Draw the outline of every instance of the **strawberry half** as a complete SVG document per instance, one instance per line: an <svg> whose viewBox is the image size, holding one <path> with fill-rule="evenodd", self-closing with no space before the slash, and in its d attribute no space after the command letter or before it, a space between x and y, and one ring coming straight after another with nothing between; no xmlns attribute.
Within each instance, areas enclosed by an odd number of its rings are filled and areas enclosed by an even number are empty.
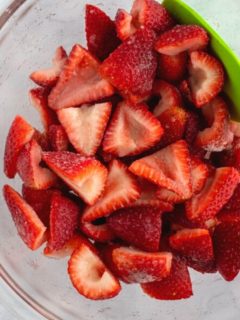
<svg viewBox="0 0 240 320"><path fill-rule="evenodd" d="M108 82L100 77L98 73L99 63L89 52L79 45L74 45L66 63L59 77L59 79L56 85L52 90L48 98L49 107L55 110L58 110L63 108L72 107L91 102L110 96L114 93L114 90Z"/></svg>
<svg viewBox="0 0 240 320"><path fill-rule="evenodd" d="M114 266L113 270L117 270L117 276L123 281L127 283L143 283L155 281L159 281L167 277L170 273L172 262L172 254L169 252L159 252L155 253L142 251L131 248L125 247L120 247L112 250L112 263Z"/></svg>
<svg viewBox="0 0 240 320"><path fill-rule="evenodd" d="M155 45L155 49L162 54L174 56L184 51L192 51L205 49L209 41L209 38L206 32L202 27L195 25L176 25L176 26L160 35Z"/></svg>
<svg viewBox="0 0 240 320"><path fill-rule="evenodd" d="M80 228L83 233L88 237L96 241L101 242L107 242L112 241L115 237L114 233L112 231L109 227L106 222L99 224L94 223L96 222L82 222L84 223L80 223Z"/></svg>
<svg viewBox="0 0 240 320"><path fill-rule="evenodd" d="M49 89L43 88L34 88L29 91L29 97L32 104L40 114L42 124L46 132L50 126L50 125L59 123L56 115L48 106L48 101Z"/></svg>
<svg viewBox="0 0 240 320"><path fill-rule="evenodd" d="M139 104L135 106L122 102L117 107L115 110L109 126L105 134L103 144L103 150L116 156L120 157L139 154L153 146L159 141L163 133L163 130L160 123L154 115L150 112L145 104Z"/></svg>
<svg viewBox="0 0 240 320"><path fill-rule="evenodd" d="M80 215L79 207L73 201L59 193L54 193L51 200L50 213L50 236L45 250L48 252L48 250L58 250L62 248L73 236L75 232L78 225L79 213Z"/></svg>
<svg viewBox="0 0 240 320"><path fill-rule="evenodd" d="M187 62L188 56L186 52L182 52L180 53L172 56L163 54L159 54L158 59L158 75L161 79L174 83L178 82L183 79L187 70Z"/></svg>
<svg viewBox="0 0 240 320"><path fill-rule="evenodd" d="M86 208L83 214L82 219L83 222L90 222L98 218L107 216L114 211L123 207L127 206L132 203L140 197L140 192L139 187L136 180L133 175L129 172L127 168L124 164L117 160L113 160L109 166L109 173L107 179L105 188L101 196L95 204Z"/></svg>
<svg viewBox="0 0 240 320"><path fill-rule="evenodd" d="M186 202L186 214L189 220L199 222L203 222L215 217L217 213L218 213L231 197L235 189L240 181L240 176L237 170L231 167L224 167L216 169L215 173L208 178L203 189L196 195L190 200Z"/></svg>
<svg viewBox="0 0 240 320"><path fill-rule="evenodd" d="M47 227L49 226L50 216L50 212L51 200L54 194L59 193L59 190L56 189L40 190L30 188L23 184L22 187L22 196L25 201L32 207L45 226Z"/></svg>
<svg viewBox="0 0 240 320"><path fill-rule="evenodd" d="M16 116L10 127L6 141L5 145L4 160L4 171L5 175L9 178L14 178L17 171L17 159L20 152L24 145L28 143L32 138L35 132L35 130L25 119L20 116Z"/></svg>
<svg viewBox="0 0 240 320"><path fill-rule="evenodd" d="M229 122L229 118L230 116L228 111L228 107L224 100L220 97L216 97L207 105L206 105L201 109L209 125L209 127L199 132L196 138L195 142L195 146L203 148L208 151L214 152L218 152L224 150L227 146L231 144L233 140L233 134L230 129Z"/></svg>
<svg viewBox="0 0 240 320"><path fill-rule="evenodd" d="M115 19L116 29L118 37L123 41L125 41L127 38L135 33L137 29L134 25L133 22L133 16L123 9L118 9Z"/></svg>
<svg viewBox="0 0 240 320"><path fill-rule="evenodd" d="M163 80L159 80L154 83L153 90L153 95L160 99L159 100L153 111L154 115L158 117L165 111L173 107L180 107L182 104L181 96L180 93L176 87Z"/></svg>
<svg viewBox="0 0 240 320"><path fill-rule="evenodd" d="M109 118L111 114L112 104L108 102L89 105L83 105L79 108L72 108L62 109L57 111L58 118L64 128L71 143L77 151L79 153L85 156L93 156L96 152L101 143Z"/></svg>
<svg viewBox="0 0 240 320"><path fill-rule="evenodd" d="M51 148L54 151L67 151L69 146L69 140L65 130L64 129L62 125L54 125L54 124L50 126L48 132L48 137Z"/></svg>
<svg viewBox="0 0 240 320"><path fill-rule="evenodd" d="M114 297L120 292L121 288L119 281L114 276L105 265L100 258L94 247L90 243L81 243L79 247L74 251L68 263L68 270L69 276L73 285L79 293L89 299L96 300L108 299Z"/></svg>
<svg viewBox="0 0 240 320"><path fill-rule="evenodd" d="M188 66L188 70L190 75L188 82L191 94L191 99L195 105L195 106L199 108L208 103L222 90L224 82L224 72L222 64L214 57L205 52L201 51L195 51L190 54L190 61Z"/></svg>
<svg viewBox="0 0 240 320"><path fill-rule="evenodd" d="M120 41L117 37L115 24L106 14L106 13L101 10L97 7L89 4L86 5L85 22L86 34L88 49L93 55L101 60L103 60L108 57L111 52L115 50L120 43Z"/></svg>
<svg viewBox="0 0 240 320"><path fill-rule="evenodd" d="M150 206L141 206L137 207L129 208L124 208L119 210L115 212L107 218L107 222L109 226L113 231L116 236L132 245L137 247L145 251L159 251L159 245L161 234L161 217L162 213L160 209Z"/></svg>
<svg viewBox="0 0 240 320"><path fill-rule="evenodd" d="M130 37L124 42L104 61L100 67L100 72L102 76L109 80L111 84L117 88L124 95L136 95L141 97L145 97L149 95L152 89L153 83L155 76L157 65L157 59L155 54L153 51L153 42L155 38L155 34L153 31L146 29L139 29L135 34Z"/></svg>
<svg viewBox="0 0 240 320"><path fill-rule="evenodd" d="M28 205L26 201L11 187L8 185L3 186L3 194L6 202L19 235L24 242L31 250L35 250L39 248L43 243L46 239L46 228L35 212L32 207Z"/></svg>
<svg viewBox="0 0 240 320"><path fill-rule="evenodd" d="M63 47L61 46L56 49L54 57L52 61L52 67L45 69L39 70L32 73L31 72L30 79L33 81L37 84L41 86L53 87L56 84L60 74L66 62L67 58L67 54Z"/></svg>
<svg viewBox="0 0 240 320"><path fill-rule="evenodd" d="M65 182L87 203L93 205L97 200L103 191L104 189L107 177L107 170L100 162L93 158L83 157L77 154L70 152L65 151L61 152L43 152L43 159L50 168Z"/></svg>
<svg viewBox="0 0 240 320"><path fill-rule="evenodd" d="M199 261L204 263L213 261L214 257L212 240L209 231L205 229L184 229L177 231L174 235L170 236L169 240L170 246L176 253L181 255L188 259L195 261Z"/></svg>
<svg viewBox="0 0 240 320"><path fill-rule="evenodd" d="M214 245L214 249L218 271L222 275L224 279L228 281L232 281L236 277L239 272L240 268L240 250L239 252L240 244L240 225L239 221L225 221L218 225L215 230L213 236Z"/></svg>
<svg viewBox="0 0 240 320"><path fill-rule="evenodd" d="M156 299L163 300L176 300L189 298L193 294L191 281L188 269L186 264L178 258L174 258L172 262L172 266L170 275L160 281L147 283L145 284L141 284L141 287L146 294Z"/></svg>
<svg viewBox="0 0 240 320"><path fill-rule="evenodd" d="M146 179L159 186L175 192L184 198L188 198L192 195L191 185L191 181L190 158L189 151L186 142L180 139L179 141L166 147L155 153L135 161L130 165L129 170L136 175Z"/></svg>
<svg viewBox="0 0 240 320"><path fill-rule="evenodd" d="M24 146L19 155L17 161L17 171L25 185L31 188L40 189L47 189L55 185L57 181L57 177L53 172L48 169L39 165L42 159L42 150L38 143L33 139L28 143Z"/></svg>

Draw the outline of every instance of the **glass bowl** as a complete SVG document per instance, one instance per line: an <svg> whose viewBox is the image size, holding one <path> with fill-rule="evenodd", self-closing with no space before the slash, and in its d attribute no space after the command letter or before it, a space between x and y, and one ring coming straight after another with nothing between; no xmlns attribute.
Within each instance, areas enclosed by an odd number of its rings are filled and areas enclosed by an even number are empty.
<svg viewBox="0 0 240 320"><path fill-rule="evenodd" d="M124 286L119 296L112 300L96 302L87 300L79 295L72 286L67 274L67 260L57 261L45 258L42 253L42 248L36 252L30 252L18 237L14 226L1 195L0 202L0 274L3 280L0 284L0 304L11 311L12 319L42 319L42 316L54 320L88 320L92 319L103 320L156 320L160 318L166 320L216 320L235 320L240 318L240 302L239 278L231 283L224 282L219 275L204 275L191 271L194 293L191 299L171 302L159 301L150 298L143 294L137 285ZM30 105L27 94L29 89L33 85L28 78L30 72L48 64L57 46L62 45L69 51L74 43L85 43L84 34L84 7L87 2L98 5L113 17L116 9L120 6L128 10L132 4L130 0L119 1L115 0L94 1L76 0L20 0L10 1L0 0L0 9L3 13L0 18L0 95L1 121L0 130L1 134L0 155L3 159L4 143L10 123L16 114L21 114L38 128L40 127L37 113ZM227 41L237 53L240 53L240 42L236 39L240 25L239 16L240 4L238 0L221 0L221 7L218 0L205 1L199 0L188 0L187 2L198 10ZM17 179L9 182L3 175L2 160L0 166L1 185L8 182L19 191L22 183ZM31 307L29 307L16 298L14 292ZM8 291L7 287L11 287L14 291Z"/></svg>

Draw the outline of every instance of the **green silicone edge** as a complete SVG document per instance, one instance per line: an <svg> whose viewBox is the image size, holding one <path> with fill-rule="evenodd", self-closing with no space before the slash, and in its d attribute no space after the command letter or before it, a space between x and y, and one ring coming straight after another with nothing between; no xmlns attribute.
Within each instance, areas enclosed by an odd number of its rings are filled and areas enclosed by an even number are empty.
<svg viewBox="0 0 240 320"><path fill-rule="evenodd" d="M232 103L233 105L233 117L240 119L240 61L236 54L232 50L213 28L193 9L187 4L180 0L164 0L162 4L172 14L174 18L181 23L188 24L196 24L201 26L208 31L211 36L210 44L210 48L223 64L225 68L226 74L226 79L225 84L224 91Z"/></svg>

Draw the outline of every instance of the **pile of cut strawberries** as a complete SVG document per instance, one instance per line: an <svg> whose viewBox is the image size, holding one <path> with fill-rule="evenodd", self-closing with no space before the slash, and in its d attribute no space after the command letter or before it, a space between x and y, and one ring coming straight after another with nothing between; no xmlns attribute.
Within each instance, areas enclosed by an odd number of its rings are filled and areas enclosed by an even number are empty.
<svg viewBox="0 0 240 320"><path fill-rule="evenodd" d="M68 55L62 47L57 48L51 68L33 72L29 78L39 86L29 91L32 104L39 112L44 129L41 133L20 116L16 116L11 126L7 137L4 160L4 170L7 178L14 178L17 173L23 181L21 195L9 185L4 186L3 193L20 237L30 249L35 250L44 244L44 256L55 258L68 257L68 274L73 285L83 296L94 300L112 298L121 291L120 281L127 283L138 283L147 295L162 300L186 299L192 295L192 285L188 267L202 273L220 273L225 280L232 281L240 271L240 123L230 119L228 103L223 94L224 70L222 63L208 51L209 35L198 25L178 25L163 6L154 0L135 0L130 13L119 9L113 22L101 9L91 5L86 5L86 34L88 50L76 43Z"/></svg>

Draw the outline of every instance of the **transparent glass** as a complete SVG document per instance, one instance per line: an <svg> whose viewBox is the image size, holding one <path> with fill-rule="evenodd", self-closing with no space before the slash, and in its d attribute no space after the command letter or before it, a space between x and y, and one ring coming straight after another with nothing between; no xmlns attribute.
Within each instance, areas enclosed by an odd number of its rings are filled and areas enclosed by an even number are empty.
<svg viewBox="0 0 240 320"><path fill-rule="evenodd" d="M124 286L119 296L111 300L99 302L89 301L77 294L70 282L66 270L67 260L56 261L48 259L42 255L42 249L36 252L29 251L18 237L1 195L0 198L0 274L4 280L0 285L0 302L13 311L17 319L37 319L38 315L32 316L30 309L13 302L16 297L13 291L5 300L3 293L7 292L8 285L30 306L47 319L80 320L96 319L101 320L160 320L193 320L235 320L240 318L240 289L239 278L231 283L224 282L219 275L201 275L195 272L191 271L193 283L194 295L191 299L183 301L163 302L152 299L143 294L137 285ZM130 9L131 1L106 0L101 2L96 0L60 0L19 0L12 3L10 9L6 11L0 20L0 87L0 131L1 135L0 156L3 157L4 143L10 123L16 114L21 114L38 128L41 128L37 114L28 101L27 92L33 85L28 78L30 72L43 66L48 66L51 57L56 47L62 45L69 51L74 43L85 43L84 36L84 5L88 2L95 4L103 8L113 17L118 7ZM187 0L189 4L195 6L226 39L239 54L240 47L238 38L240 23L238 13L240 9L239 0L221 0L221 8L218 0L205 1L197 0ZM19 180L9 181L3 176L2 160L0 166L0 184L9 183L20 191L21 184ZM10 1L0 1L0 11L5 4L9 5ZM26 310L22 318L22 307Z"/></svg>

